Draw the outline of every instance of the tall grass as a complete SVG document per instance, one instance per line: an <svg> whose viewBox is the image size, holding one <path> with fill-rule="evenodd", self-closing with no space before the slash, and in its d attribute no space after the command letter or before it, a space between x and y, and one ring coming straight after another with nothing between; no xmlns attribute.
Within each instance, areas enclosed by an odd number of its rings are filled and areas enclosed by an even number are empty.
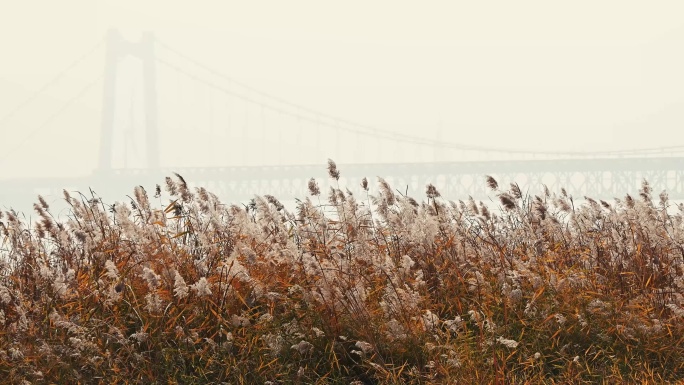
<svg viewBox="0 0 684 385"><path fill-rule="evenodd" d="M273 196L256 197L250 206L227 205L204 188L190 189L181 176L165 179L170 203L162 203L159 185L151 198L142 187L136 187L132 199L109 206L94 196L63 194L71 209L66 218L54 218L42 197L35 206L39 219L30 225L11 210L0 215L0 383L176 383L180 384L257 383L383 384L418 383L660 383L684 379L684 207L675 215L668 214L669 202L665 193L654 199L646 181L638 198L628 196L611 202L588 200L579 208L565 191L525 197L515 184L504 190L491 176L486 182L501 203L498 210L471 199L450 202L429 184L422 203L395 191L381 178L373 195L364 179L362 197L335 188L323 193L313 179L309 184L310 196L298 202L296 212L290 212ZM340 175L332 160L327 166L334 186Z"/></svg>

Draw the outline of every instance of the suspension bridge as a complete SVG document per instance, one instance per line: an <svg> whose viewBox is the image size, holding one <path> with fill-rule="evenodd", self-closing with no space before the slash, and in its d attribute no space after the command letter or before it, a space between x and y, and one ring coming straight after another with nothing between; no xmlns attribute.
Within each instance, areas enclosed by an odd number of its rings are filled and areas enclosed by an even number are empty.
<svg viewBox="0 0 684 385"><path fill-rule="evenodd" d="M0 167L11 167L11 154L30 151L27 145L34 135L59 128L59 118L81 98L101 87L102 94L99 143L85 143L100 148L91 175L79 177L12 178L0 180L0 206L27 207L38 195L60 197L62 190L87 192L91 188L105 199L120 200L131 193L134 186L142 185L149 191L175 173L182 175L193 186L204 186L227 201L244 201L256 195L269 194L288 200L307 195L307 181L313 177L326 184L325 158L334 158L342 171L341 185L357 193L362 178L383 177L394 187L415 197L423 197L426 183L433 183L447 199L461 199L471 196L480 199L487 197L484 175L492 175L502 183L515 181L532 194L540 193L543 184L558 192L563 187L575 197L613 198L636 192L645 178L656 192L667 190L672 199L684 199L684 145L619 151L587 152L534 151L467 145L441 140L440 132L405 134L363 124L302 105L257 89L187 55L147 32L140 41L128 41L113 29L101 42L78 58L44 86L0 119L0 136L16 129L13 123L27 106L98 52L104 52L104 72L81 89L41 123L24 132L25 139L17 143L4 143L4 152L0 154ZM263 148L280 148L278 152L265 154ZM196 148L202 148L205 158L199 157ZM392 163L378 163L381 156ZM269 159L272 165L264 166L264 159Z"/></svg>

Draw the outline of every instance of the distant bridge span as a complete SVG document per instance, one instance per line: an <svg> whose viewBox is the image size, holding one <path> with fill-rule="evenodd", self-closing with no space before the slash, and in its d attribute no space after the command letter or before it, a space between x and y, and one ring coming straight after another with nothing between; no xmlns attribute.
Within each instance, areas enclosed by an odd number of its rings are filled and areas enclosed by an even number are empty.
<svg viewBox="0 0 684 385"><path fill-rule="evenodd" d="M262 155L250 145L250 140L268 142L295 155L310 152L316 155L305 158L281 158L281 163L309 163L330 154L337 154L342 177L340 186L360 195L360 180L367 176L371 188L375 190L377 176L385 178L393 187L418 199L424 197L426 183L433 183L445 198L455 200L467 198L485 199L489 196L484 179L485 174L495 176L503 190L512 182L517 182L526 193L539 194L544 184L554 191L564 188L577 199L585 196L606 199L637 193L642 181L647 179L657 194L666 189L672 199L684 200L684 146L598 152L555 152L480 147L449 142L420 131L411 135L375 128L324 113L260 91L221 73L159 41L148 32L140 42L129 42L112 29L104 41L105 52L98 162L91 176L0 180L0 207L13 207L27 212L39 193L53 203L61 199L63 189L88 194L90 187L107 202L125 200L136 185L143 185L151 194L156 184L163 185L165 177L177 172L192 185L206 187L227 202L245 201L256 195L272 194L285 202L308 195L307 182L313 176L324 189L327 185L326 164L275 166L186 167L172 168L164 167L161 154L175 153L180 146L161 139L177 136L180 140L208 135L209 130L198 132L196 119L211 116L210 128L227 132L239 146L223 153L236 154L238 158L212 159L215 164L249 164L251 154ZM181 77L208 92L206 100L190 92L203 108L193 115L192 123L184 125L172 117L157 116L160 111L172 112L191 103L180 85ZM141 68L140 101L134 93L118 95L127 72L118 71L122 61L130 56L137 58ZM381 163L371 160L364 164L353 164L393 145L402 145L388 159L394 159L394 163ZM96 83L89 83L36 130L43 129ZM158 69L172 74L177 78L174 82L157 82ZM68 67L69 72L94 52L90 50ZM433 151L435 162L420 155L421 149ZM186 96L175 102L157 98L170 95ZM62 77L64 71L37 93L42 92ZM364 147L366 139L383 145ZM137 101L142 102L141 112L133 108ZM501 156L524 158L500 160ZM129 116L126 120L123 115L129 105ZM208 149L205 153L216 155L217 151ZM174 83L177 89L168 88L170 83ZM220 111L226 119L219 121ZM210 135L206 141L217 140ZM21 144L11 150L17 152ZM458 159L484 159L464 161Z"/></svg>

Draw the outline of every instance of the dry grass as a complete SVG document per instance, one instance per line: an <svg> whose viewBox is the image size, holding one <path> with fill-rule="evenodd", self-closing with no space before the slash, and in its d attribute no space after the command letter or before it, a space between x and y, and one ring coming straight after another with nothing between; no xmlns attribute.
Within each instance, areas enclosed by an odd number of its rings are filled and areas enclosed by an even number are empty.
<svg viewBox="0 0 684 385"><path fill-rule="evenodd" d="M247 207L223 205L210 191L189 188L180 176L165 181L171 202L155 205L139 186L130 202L107 206L95 197L64 197L72 208L68 218L54 219L44 199L34 206L40 218L30 226L11 211L0 216L0 383L176 383L180 384L259 383L382 384L417 383L666 383L684 379L684 214L669 215L666 194L654 204L648 184L644 184L641 197L576 206L567 193L525 197L515 185L503 192L493 178L486 182L500 198L501 210L493 210L473 200L447 202L432 185L427 187L427 200L421 203L393 191L383 179L376 194L357 197L332 188L325 203L314 180L309 185L312 197L299 202L296 213L287 212L274 196L258 197ZM336 181L340 173L331 161L329 175Z"/></svg>

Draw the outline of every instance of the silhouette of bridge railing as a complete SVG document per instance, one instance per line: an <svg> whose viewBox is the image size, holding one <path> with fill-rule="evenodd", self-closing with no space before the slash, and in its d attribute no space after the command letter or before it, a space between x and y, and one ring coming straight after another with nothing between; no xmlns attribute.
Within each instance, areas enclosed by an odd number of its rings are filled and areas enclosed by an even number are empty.
<svg viewBox="0 0 684 385"><path fill-rule="evenodd" d="M572 195L579 198L586 196L603 199L621 198L628 193L635 195L644 179L648 181L657 193L666 188L671 199L684 200L684 158L669 158L578 159L550 161L542 160L380 164L356 164L338 165L341 171L340 186L364 197L359 185L365 176L373 187L376 175L382 177L395 188L417 198L423 198L427 182L434 184L445 199L458 200L472 196L476 199L487 200L488 193L484 179L486 175L492 175L501 183L518 182L531 196L540 194L544 184L553 192L564 188ZM323 187L328 181L324 165L299 166L205 167L166 169L135 169L117 170L87 178L52 178L39 181L13 180L0 182L0 203L35 201L35 193L51 196L60 196L63 189L87 192L91 186L99 195L112 201L121 200L132 193L133 186L141 185L151 192L157 183L163 186L164 178L178 172L192 186L204 186L228 202L246 201L257 195L270 194L286 201L304 197L308 195L307 183L310 178L316 178Z"/></svg>

